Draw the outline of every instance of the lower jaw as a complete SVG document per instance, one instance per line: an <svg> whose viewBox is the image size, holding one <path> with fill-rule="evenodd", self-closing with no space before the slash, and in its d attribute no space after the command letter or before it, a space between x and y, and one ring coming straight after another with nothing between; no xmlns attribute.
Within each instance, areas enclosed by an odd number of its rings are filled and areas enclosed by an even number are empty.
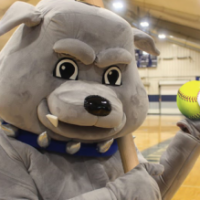
<svg viewBox="0 0 200 200"><path fill-rule="evenodd" d="M72 140L77 141L90 143L98 141L103 141L108 140L112 138L120 132L125 125L126 121L126 117L124 113L123 118L121 123L118 127L114 128L101 128L93 126L81 126L64 123L59 121L59 123L58 127L54 127L48 120L46 117L47 114L50 114L47 104L45 100L43 100L40 104L38 108L38 116L40 121L44 126L50 130L50 136L51 134L53 139L54 137L58 139L59 137L54 136L57 135L61 136L61 137L63 141L65 137L67 141L68 140Z"/></svg>
<svg viewBox="0 0 200 200"><path fill-rule="evenodd" d="M59 128L57 128L59 129L53 132L58 135L59 135L68 139L69 140L77 141L82 142L93 143L91 142L102 140L106 140L109 138L113 138L114 134L115 136L116 134L113 129L109 129L94 127L95 126L88 127L82 126L78 126L64 123L63 126L61 124ZM52 132L52 129L51 130Z"/></svg>

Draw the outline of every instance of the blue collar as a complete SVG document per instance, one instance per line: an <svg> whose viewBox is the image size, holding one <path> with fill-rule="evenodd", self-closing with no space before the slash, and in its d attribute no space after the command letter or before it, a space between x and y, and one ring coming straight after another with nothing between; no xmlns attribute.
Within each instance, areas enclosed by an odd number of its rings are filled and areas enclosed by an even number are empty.
<svg viewBox="0 0 200 200"><path fill-rule="evenodd" d="M52 139L51 138L51 142L49 146L45 148L41 148L37 143L38 134L37 136L36 134L20 129L18 129L17 135L15 138L20 141L29 145L39 150L43 150L56 153L67 154L66 151L66 146L67 142L59 141ZM82 142L80 150L76 153L75 152L74 156L96 157L107 157L111 156L117 152L118 148L118 146L116 140L114 140L114 141L110 148L107 152L103 153L98 152L97 149L97 144L83 144ZM3 122L2 121L2 126L3 124L7 124L9 123Z"/></svg>

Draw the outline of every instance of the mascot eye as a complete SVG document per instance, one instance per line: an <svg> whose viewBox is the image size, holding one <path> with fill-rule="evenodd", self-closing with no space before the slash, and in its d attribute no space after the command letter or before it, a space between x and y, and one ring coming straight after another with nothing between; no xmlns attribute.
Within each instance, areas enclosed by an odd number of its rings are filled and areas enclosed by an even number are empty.
<svg viewBox="0 0 200 200"><path fill-rule="evenodd" d="M65 59L67 58L60 60L56 65L56 67L55 67L53 75L56 77L66 79L72 80L76 80L78 75L78 67L74 61L69 59Z"/></svg>
<svg viewBox="0 0 200 200"><path fill-rule="evenodd" d="M103 78L103 84L109 85L118 86L122 84L122 77L120 69L118 67L112 66L114 67L111 67L105 71Z"/></svg>

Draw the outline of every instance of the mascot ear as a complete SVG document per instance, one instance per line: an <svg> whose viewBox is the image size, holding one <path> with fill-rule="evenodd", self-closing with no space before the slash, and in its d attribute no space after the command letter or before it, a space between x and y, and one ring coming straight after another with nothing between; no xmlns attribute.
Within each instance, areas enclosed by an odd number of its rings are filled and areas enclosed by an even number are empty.
<svg viewBox="0 0 200 200"><path fill-rule="evenodd" d="M11 30L13 28L21 24L21 23L25 23L26 26L31 27L38 25L41 21L43 17L42 16L41 12L38 10L33 6L27 3L17 1L9 8L3 17L0 22L0 36Z"/></svg>
<svg viewBox="0 0 200 200"><path fill-rule="evenodd" d="M160 54L159 50L155 47L155 44L153 38L148 35L142 31L138 30L139 29L131 28L133 29L134 41L135 46L141 50L142 50L149 53L149 54L157 56Z"/></svg>

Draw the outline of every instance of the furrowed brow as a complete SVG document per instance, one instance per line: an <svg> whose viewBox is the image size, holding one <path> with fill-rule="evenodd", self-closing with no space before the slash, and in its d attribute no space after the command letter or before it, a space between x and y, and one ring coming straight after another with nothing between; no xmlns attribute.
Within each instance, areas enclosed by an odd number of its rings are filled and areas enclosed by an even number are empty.
<svg viewBox="0 0 200 200"><path fill-rule="evenodd" d="M72 56L79 60L86 65L92 64L94 61L96 56L94 51L90 46L83 42L79 40L75 39L61 39L54 44L53 49L56 53L63 54L67 54Z"/></svg>
<svg viewBox="0 0 200 200"><path fill-rule="evenodd" d="M97 60L96 58L95 65L96 65L101 68L104 68L112 65L121 64L129 64L131 61L133 56L125 49L121 48L111 48L106 50L105 50L101 52L97 55Z"/></svg>

